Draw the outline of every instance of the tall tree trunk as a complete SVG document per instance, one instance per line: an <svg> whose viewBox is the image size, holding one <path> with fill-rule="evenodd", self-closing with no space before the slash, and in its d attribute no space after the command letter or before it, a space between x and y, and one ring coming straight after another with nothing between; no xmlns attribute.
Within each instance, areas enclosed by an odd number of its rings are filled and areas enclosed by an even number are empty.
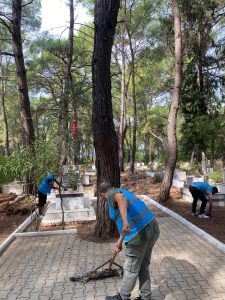
<svg viewBox="0 0 225 300"><path fill-rule="evenodd" d="M204 151L202 151L202 157L201 166L201 170L204 175L207 174L207 160L206 155Z"/></svg>
<svg viewBox="0 0 225 300"><path fill-rule="evenodd" d="M214 138L211 142L211 148L210 146L211 150L210 153L211 151L210 160L210 168L213 168L214 166L215 152L215 141Z"/></svg>
<svg viewBox="0 0 225 300"><path fill-rule="evenodd" d="M8 122L6 112L5 103L6 87L4 75L3 68L1 64L1 89L2 111L3 126L4 132L4 154L5 156L9 156L9 141L8 126Z"/></svg>
<svg viewBox="0 0 225 300"><path fill-rule="evenodd" d="M158 197L159 202L165 202L168 200L172 183L173 176L177 158L177 149L176 126L176 122L177 114L179 106L180 96L182 81L182 38L181 27L180 12L177 0L172 0L172 9L174 18L175 40L175 79L174 88L172 96L172 100L169 114L168 119L167 129L168 141L168 160L160 190L160 193Z"/></svg>
<svg viewBox="0 0 225 300"><path fill-rule="evenodd" d="M128 125L129 139L129 143L127 139L128 152L127 163L128 161L129 165L131 165L132 149L132 134L131 121L129 117L128 121Z"/></svg>
<svg viewBox="0 0 225 300"><path fill-rule="evenodd" d="M125 136L126 118L126 94L125 73L125 28L124 24L121 24L121 99L120 114L119 135L119 159L120 171L124 172L124 140ZM122 0L122 7L126 13L126 1Z"/></svg>
<svg viewBox="0 0 225 300"><path fill-rule="evenodd" d="M62 134L61 149L62 156L61 159L61 163L64 164L67 162L69 153L68 154L69 146L69 101L71 93L73 89L73 85L72 74L71 68L73 59L73 47L74 41L73 43L74 25L74 0L69 0L70 22L68 39L67 54L66 66L65 81L64 92L61 99L62 113L61 136Z"/></svg>
<svg viewBox="0 0 225 300"><path fill-rule="evenodd" d="M97 183L97 190L101 182L106 181L110 182L115 187L120 187L120 176L118 154L118 141L114 126L113 119L112 105L110 68L112 48L116 25L118 12L120 4L120 0L96 0L95 5L94 22L95 26L94 43L94 48L92 62L93 97L93 111L92 124L93 128L94 144L96 155ZM111 235L115 232L115 225L109 218L106 200L105 201L98 196L97 207L97 215L96 236L104 238Z"/></svg>
<svg viewBox="0 0 225 300"><path fill-rule="evenodd" d="M16 66L18 86L20 102L21 107L22 125L22 129L23 145L32 145L35 140L34 128L33 125L30 107L30 103L29 99L27 79L25 65L24 61L22 41L21 32L21 26L22 4L22 0L12 0L12 39L14 51Z"/></svg>
<svg viewBox="0 0 225 300"><path fill-rule="evenodd" d="M148 134L145 134L144 137L144 160L145 164L148 164L150 159L150 138Z"/></svg>
<svg viewBox="0 0 225 300"><path fill-rule="evenodd" d="M192 168L195 156L195 152L196 146L195 144L192 152L190 161L189 166L191 168Z"/></svg>
<svg viewBox="0 0 225 300"><path fill-rule="evenodd" d="M135 58L134 51L132 43L132 39L130 31L128 30L129 45L131 54L131 73L132 91L132 97L133 115L133 131L132 148L131 161L130 166L130 170L133 174L134 173L134 169L136 152L136 141L137 123L137 117L136 98L136 89L135 76L136 78L135 71Z"/></svg>

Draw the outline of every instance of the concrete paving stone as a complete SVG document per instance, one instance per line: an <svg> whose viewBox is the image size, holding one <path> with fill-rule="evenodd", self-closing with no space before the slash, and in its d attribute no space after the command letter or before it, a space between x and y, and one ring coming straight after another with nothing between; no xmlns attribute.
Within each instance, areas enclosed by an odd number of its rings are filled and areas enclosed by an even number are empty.
<svg viewBox="0 0 225 300"><path fill-rule="evenodd" d="M152 297L152 300L164 300L166 298L163 296L156 296Z"/></svg>
<svg viewBox="0 0 225 300"><path fill-rule="evenodd" d="M7 298L9 293L11 292L9 291L0 291L0 299L3 298Z"/></svg>
<svg viewBox="0 0 225 300"><path fill-rule="evenodd" d="M181 295L174 295L175 299L180 300L187 300L187 297L183 294Z"/></svg>
<svg viewBox="0 0 225 300"><path fill-rule="evenodd" d="M74 296L77 297L81 297L85 296L86 292L85 294L83 289L78 289L74 291Z"/></svg>
<svg viewBox="0 0 225 300"><path fill-rule="evenodd" d="M72 285L64 285L63 292L63 294L73 293L74 291L74 286Z"/></svg>
<svg viewBox="0 0 225 300"><path fill-rule="evenodd" d="M61 299L98 300L105 299L106 294L115 295L120 288L121 284L121 278L110 278L100 281L90 282L86 284L70 282L69 277L75 274L81 274L109 259L109 255L112 251L113 243L100 244L81 240L75 235L67 236L17 238L0 257L0 291L9 291L8 299L21 299L32 289L28 299ZM225 299L225 255L218 251L177 221L170 217L158 219L161 232L161 236L153 250L151 266L152 286L152 300L173 299L207 300L218 299ZM123 265L124 257L123 253L116 258L119 263ZM138 292L138 282L134 290Z"/></svg>
<svg viewBox="0 0 225 300"><path fill-rule="evenodd" d="M96 295L94 299L101 300L105 300L105 296L100 296Z"/></svg>
<svg viewBox="0 0 225 300"><path fill-rule="evenodd" d="M73 294L72 293L68 293L66 294L62 294L62 299L65 300L69 300L73 299Z"/></svg>
<svg viewBox="0 0 225 300"><path fill-rule="evenodd" d="M35 300L39 300L39 298L40 294L38 293L31 293L29 298L27 299Z"/></svg>
<svg viewBox="0 0 225 300"><path fill-rule="evenodd" d="M177 300L177 298L172 294L168 295L165 297L165 300Z"/></svg>
<svg viewBox="0 0 225 300"><path fill-rule="evenodd" d="M21 297L25 297L29 298L29 297L32 292L36 292L32 289L23 289L21 294L19 295L19 299Z"/></svg>
<svg viewBox="0 0 225 300"><path fill-rule="evenodd" d="M163 294L159 291L161 290L155 289L153 290L152 291L152 297L163 296ZM170 292L170 291L169 290L169 292Z"/></svg>
<svg viewBox="0 0 225 300"><path fill-rule="evenodd" d="M85 300L91 300L96 299L94 293L93 292L91 293L86 293L85 296Z"/></svg>
<svg viewBox="0 0 225 300"><path fill-rule="evenodd" d="M48 300L52 297L49 295L50 296L46 295L40 295L39 298L39 300Z"/></svg>
<svg viewBox="0 0 225 300"><path fill-rule="evenodd" d="M209 300L210 299L208 294L202 293L204 294L198 294L198 298L202 300Z"/></svg>
<svg viewBox="0 0 225 300"><path fill-rule="evenodd" d="M14 300L18 299L19 294L18 293L16 294L8 294L7 299L8 300Z"/></svg>

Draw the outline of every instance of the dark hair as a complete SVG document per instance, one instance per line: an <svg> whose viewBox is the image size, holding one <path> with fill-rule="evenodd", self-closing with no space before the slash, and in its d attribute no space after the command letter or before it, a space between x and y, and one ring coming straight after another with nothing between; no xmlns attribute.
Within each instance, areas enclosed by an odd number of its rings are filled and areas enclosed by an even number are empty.
<svg viewBox="0 0 225 300"><path fill-rule="evenodd" d="M218 188L216 187L212 187L212 194L218 193Z"/></svg>
<svg viewBox="0 0 225 300"><path fill-rule="evenodd" d="M101 193L108 192L111 188L112 190L112 187L110 183L108 182L104 182L100 184L99 189L99 193Z"/></svg>
<svg viewBox="0 0 225 300"><path fill-rule="evenodd" d="M47 183L49 186L53 186L54 184L54 180L53 182L50 178L49 180L48 178Z"/></svg>

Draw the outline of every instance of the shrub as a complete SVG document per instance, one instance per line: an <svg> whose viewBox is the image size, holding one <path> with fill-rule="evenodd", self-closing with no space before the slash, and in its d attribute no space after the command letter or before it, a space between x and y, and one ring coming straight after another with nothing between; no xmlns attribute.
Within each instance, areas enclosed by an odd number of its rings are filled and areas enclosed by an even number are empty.
<svg viewBox="0 0 225 300"><path fill-rule="evenodd" d="M36 141L33 148L27 147L22 148L19 152L8 157L0 156L0 183L2 184L7 183L14 180L23 180L26 178L31 178L34 184L39 184L45 175L50 172L55 173L59 168L59 154L55 145L47 142L40 141Z"/></svg>
<svg viewBox="0 0 225 300"><path fill-rule="evenodd" d="M223 177L222 172L218 171L214 171L213 173L209 175L209 178L215 180L216 182L220 182L223 181Z"/></svg>

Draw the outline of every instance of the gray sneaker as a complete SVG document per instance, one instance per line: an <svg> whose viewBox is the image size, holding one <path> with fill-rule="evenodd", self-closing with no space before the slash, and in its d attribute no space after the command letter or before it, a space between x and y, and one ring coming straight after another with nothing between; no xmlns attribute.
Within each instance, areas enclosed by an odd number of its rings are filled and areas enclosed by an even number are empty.
<svg viewBox="0 0 225 300"><path fill-rule="evenodd" d="M208 219L210 217L208 216L204 213L200 215L199 214L199 218L206 219Z"/></svg>
<svg viewBox="0 0 225 300"><path fill-rule="evenodd" d="M197 216L196 212L192 212L191 215L192 216Z"/></svg>

